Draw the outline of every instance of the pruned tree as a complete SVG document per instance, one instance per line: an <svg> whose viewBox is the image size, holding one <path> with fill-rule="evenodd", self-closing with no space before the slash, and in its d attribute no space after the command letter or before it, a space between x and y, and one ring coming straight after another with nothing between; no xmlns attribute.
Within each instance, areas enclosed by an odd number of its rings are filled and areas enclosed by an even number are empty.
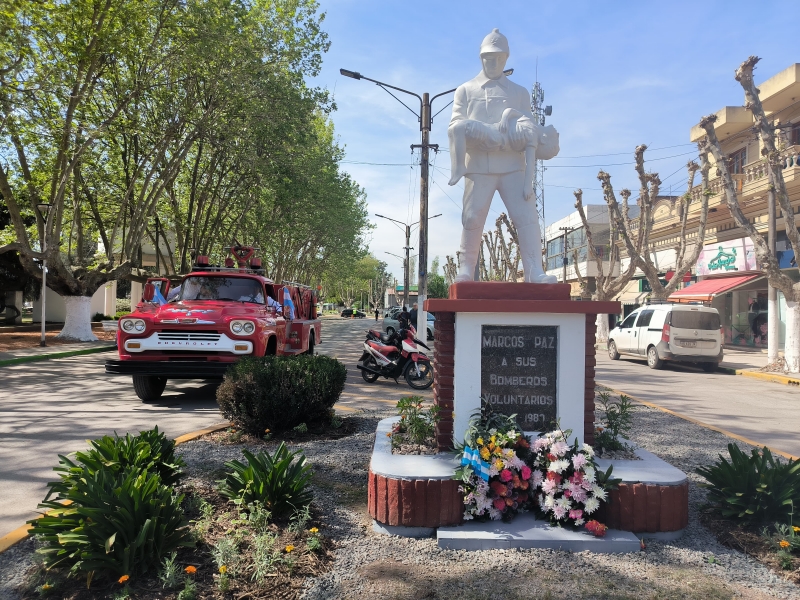
<svg viewBox="0 0 800 600"><path fill-rule="evenodd" d="M443 267L444 277L448 287L454 283L460 266L460 252L457 252L455 259L447 254L446 257L446 261Z"/></svg>
<svg viewBox="0 0 800 600"><path fill-rule="evenodd" d="M686 166L689 173L687 191L680 199L681 226L678 245L675 249L676 259L673 278L665 284L659 279L659 270L653 259L655 251L652 246L650 237L653 225L653 214L661 183L658 174L645 172L644 155L647 145L639 145L635 151L635 164L640 184L639 197L637 201L639 209L638 228L623 227L628 210L627 197L631 193L624 189L621 194L627 193L624 206L621 210L614 194L609 175L601 171L597 176L603 185L604 195L616 227L616 231L621 237L630 259L644 274L651 286L653 299L665 299L676 290L686 273L695 265L703 246L705 235L708 211L708 169L707 152L699 146L701 166L692 161ZM701 170L702 180L702 191L698 216L698 227L695 239L690 241L687 235L687 229L696 170ZM691 244L693 249L687 254L687 249Z"/></svg>
<svg viewBox="0 0 800 600"><path fill-rule="evenodd" d="M744 214L739 201L736 183L733 178L728 155L723 151L715 130L716 115L709 115L702 118L699 124L706 132L706 149L714 158L724 193L723 200L738 226L743 229L753 242L757 259L770 285L781 291L785 296L787 308L784 358L786 371L793 373L800 372L800 282L796 282L780 269L777 257L764 238ZM784 164L778 145L775 126L766 115L753 79L754 68L760 59L752 55L735 71L735 78L743 88L746 108L753 113L754 129L760 138L762 147L761 151L769 175L768 192L773 195L784 219L786 234L795 256L800 256L800 237L795 221L795 213L790 201L783 175Z"/></svg>
<svg viewBox="0 0 800 600"><path fill-rule="evenodd" d="M644 237L634 237L628 202L630 191L626 189L621 190L623 205L618 218L612 208L612 204L608 202L609 220L609 242L604 256L597 252L591 225L586 215L582 201L582 190L578 189L573 192L576 198L575 207L579 214L585 230L589 256L596 264L597 274L595 278L595 289L591 296L594 301L604 301L611 300L623 290L635 273L636 261L631 259L625 270L621 270L621 258L614 232L621 229L629 233L636 244L640 244ZM607 315L598 314L596 338L597 342L608 342L609 324ZM604 194L612 196L612 201L616 202L609 175L601 171ZM577 250L573 255L573 262L582 290L586 288L585 278L581 275L578 267Z"/></svg>
<svg viewBox="0 0 800 600"><path fill-rule="evenodd" d="M519 245L516 228L505 213L501 213L495 223L495 230L483 233L483 243L480 249L480 279L487 281L505 281L516 282L520 276L520 264Z"/></svg>

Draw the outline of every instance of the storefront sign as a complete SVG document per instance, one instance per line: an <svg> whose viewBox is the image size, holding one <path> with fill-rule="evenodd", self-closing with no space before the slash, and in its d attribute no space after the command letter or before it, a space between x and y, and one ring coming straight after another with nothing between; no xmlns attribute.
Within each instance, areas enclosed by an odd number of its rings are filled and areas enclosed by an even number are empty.
<svg viewBox="0 0 800 600"><path fill-rule="evenodd" d="M511 326L483 325L481 336L481 394L483 407L508 415L516 414L519 425L528 430L548 430L554 425L557 415L557 397L556 392L558 344L558 326Z"/></svg>
<svg viewBox="0 0 800 600"><path fill-rule="evenodd" d="M697 275L705 275L721 274L739 271L754 271L758 269L753 243L749 238L739 238L739 239L707 245L702 250L697 261Z"/></svg>

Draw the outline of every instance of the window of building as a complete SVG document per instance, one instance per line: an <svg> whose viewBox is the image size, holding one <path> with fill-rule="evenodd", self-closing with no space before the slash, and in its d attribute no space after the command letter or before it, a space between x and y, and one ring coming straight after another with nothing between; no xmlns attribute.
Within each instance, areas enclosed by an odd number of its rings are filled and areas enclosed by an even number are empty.
<svg viewBox="0 0 800 600"><path fill-rule="evenodd" d="M792 145L800 145L800 123L793 125L791 130L790 139Z"/></svg>
<svg viewBox="0 0 800 600"><path fill-rule="evenodd" d="M730 157L731 172L734 174L743 174L747 156L747 148L745 147L730 154L729 159Z"/></svg>

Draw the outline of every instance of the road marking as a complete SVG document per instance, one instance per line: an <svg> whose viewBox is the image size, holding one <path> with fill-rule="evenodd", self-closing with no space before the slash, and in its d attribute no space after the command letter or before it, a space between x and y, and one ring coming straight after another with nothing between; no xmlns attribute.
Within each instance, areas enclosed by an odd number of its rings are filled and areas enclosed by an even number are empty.
<svg viewBox="0 0 800 600"><path fill-rule="evenodd" d="M773 454L777 454L790 460L798 460L800 458L767 445L713 425L704 422L653 403L643 400L623 391L617 390L604 383L597 381L602 385L616 394L624 394L636 402L672 415L682 419L723 434L724 435L756 447L767 447Z"/></svg>

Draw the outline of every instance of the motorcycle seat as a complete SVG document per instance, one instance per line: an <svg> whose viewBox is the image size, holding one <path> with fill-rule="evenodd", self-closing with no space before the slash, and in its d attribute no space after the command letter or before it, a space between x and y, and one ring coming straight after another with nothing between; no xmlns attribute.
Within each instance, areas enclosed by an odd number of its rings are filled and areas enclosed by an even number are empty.
<svg viewBox="0 0 800 600"><path fill-rule="evenodd" d="M375 342L368 342L369 346L380 353L387 356L393 352L397 349L395 347L382 344Z"/></svg>

